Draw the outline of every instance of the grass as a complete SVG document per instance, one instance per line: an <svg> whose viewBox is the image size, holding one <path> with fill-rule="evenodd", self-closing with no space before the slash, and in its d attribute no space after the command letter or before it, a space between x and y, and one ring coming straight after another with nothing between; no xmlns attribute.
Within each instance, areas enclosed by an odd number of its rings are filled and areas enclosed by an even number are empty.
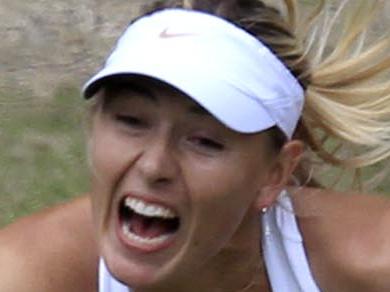
<svg viewBox="0 0 390 292"><path fill-rule="evenodd" d="M61 88L57 92L51 101L22 100L16 96L2 94L0 101L0 150L0 161L1 165L0 172L1 181L0 188L0 227L11 222L16 218L30 213L49 205L64 201L86 191L88 187L87 171L84 150L82 116L83 111L81 99L77 90L70 88Z"/></svg>

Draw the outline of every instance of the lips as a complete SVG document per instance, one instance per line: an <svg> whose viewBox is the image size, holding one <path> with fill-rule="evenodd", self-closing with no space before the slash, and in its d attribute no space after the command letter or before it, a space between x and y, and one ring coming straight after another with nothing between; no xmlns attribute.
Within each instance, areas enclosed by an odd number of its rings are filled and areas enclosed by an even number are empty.
<svg viewBox="0 0 390 292"><path fill-rule="evenodd" d="M153 203L143 199L129 195L122 199L119 205L119 236L123 243L128 246L144 252L152 252L160 250L169 246L173 241L180 226L180 218L175 210L162 204L154 202Z"/></svg>

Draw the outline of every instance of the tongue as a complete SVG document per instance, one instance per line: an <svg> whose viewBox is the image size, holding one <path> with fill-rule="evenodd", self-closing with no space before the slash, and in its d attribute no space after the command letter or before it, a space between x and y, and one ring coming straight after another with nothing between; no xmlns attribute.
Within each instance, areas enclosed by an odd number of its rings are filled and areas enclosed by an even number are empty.
<svg viewBox="0 0 390 292"><path fill-rule="evenodd" d="M132 232L141 237L146 238L155 238L165 234L169 233L169 225L168 220L161 219L155 218L150 218L134 213L130 220L130 228Z"/></svg>

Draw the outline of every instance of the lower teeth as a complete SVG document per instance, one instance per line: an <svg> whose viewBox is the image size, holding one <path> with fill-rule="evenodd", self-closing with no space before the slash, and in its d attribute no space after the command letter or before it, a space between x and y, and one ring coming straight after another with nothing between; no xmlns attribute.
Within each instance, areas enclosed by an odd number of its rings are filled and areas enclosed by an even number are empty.
<svg viewBox="0 0 390 292"><path fill-rule="evenodd" d="M145 238L138 235L134 233L130 230L130 228L129 224L124 223L122 226L122 231L124 235L130 239L139 243L143 244L147 244L151 245L152 244L154 245L159 244L167 240L170 236L169 234L164 234L157 237L151 238Z"/></svg>

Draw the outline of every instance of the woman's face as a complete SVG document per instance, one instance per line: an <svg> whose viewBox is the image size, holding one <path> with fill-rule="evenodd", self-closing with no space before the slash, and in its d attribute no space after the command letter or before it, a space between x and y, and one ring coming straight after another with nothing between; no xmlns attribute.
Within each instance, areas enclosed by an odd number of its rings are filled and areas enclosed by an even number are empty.
<svg viewBox="0 0 390 292"><path fill-rule="evenodd" d="M92 187L94 213L101 251L112 273L127 284L134 287L155 285L160 282L172 280L203 269L229 245L246 240L253 230L252 225L258 223L258 209L262 201L261 193L264 188L278 180L272 157L267 149L267 136L263 134L241 134L228 129L192 100L181 93L161 84L143 81L138 83L137 88L118 91L116 95L94 114L91 132L90 151L93 172Z"/></svg>

